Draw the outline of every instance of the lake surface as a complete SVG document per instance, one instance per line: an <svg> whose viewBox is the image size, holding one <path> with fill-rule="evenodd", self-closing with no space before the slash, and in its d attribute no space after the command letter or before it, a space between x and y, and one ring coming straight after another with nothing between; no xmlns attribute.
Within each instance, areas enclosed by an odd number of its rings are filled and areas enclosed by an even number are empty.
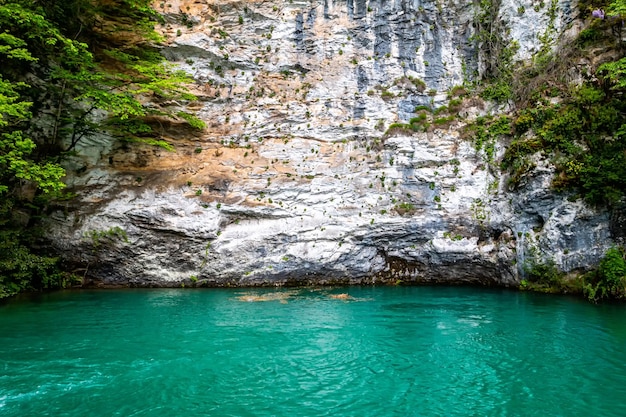
<svg viewBox="0 0 626 417"><path fill-rule="evenodd" d="M626 412L626 306L597 306L565 297L474 288L416 287L349 288L285 290L126 290L62 292L11 301L0 306L0 416L362 416L624 416Z"/></svg>

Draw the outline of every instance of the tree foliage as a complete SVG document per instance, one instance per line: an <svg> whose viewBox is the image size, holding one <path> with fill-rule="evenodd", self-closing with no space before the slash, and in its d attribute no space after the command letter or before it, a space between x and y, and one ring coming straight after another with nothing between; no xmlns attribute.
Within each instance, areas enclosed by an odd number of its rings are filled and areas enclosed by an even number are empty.
<svg viewBox="0 0 626 417"><path fill-rule="evenodd" d="M151 122L150 116L177 118L186 121L194 128L201 129L203 124L180 106L170 107L164 103L184 103L195 98L186 90L187 75L166 63L155 47L160 38L154 30L155 21L159 18L147 0L0 0L0 198L3 202L0 215L0 297L31 286L48 287L55 281L61 286L63 280L49 270L55 265L55 259L32 251L34 239L32 226L48 199L57 197L64 187L62 180L65 174L61 165L64 155L75 150L82 139L94 134L105 135L124 140L152 143L171 149L171 145L162 140Z"/></svg>

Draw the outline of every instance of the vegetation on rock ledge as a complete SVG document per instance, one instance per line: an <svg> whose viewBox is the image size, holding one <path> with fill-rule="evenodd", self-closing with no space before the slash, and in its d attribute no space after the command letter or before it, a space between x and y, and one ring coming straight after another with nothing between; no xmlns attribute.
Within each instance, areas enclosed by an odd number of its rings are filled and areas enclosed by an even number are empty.
<svg viewBox="0 0 626 417"><path fill-rule="evenodd" d="M566 277L551 260L543 261L532 260L523 266L525 277L521 282L520 289L542 292L555 293L577 294L582 295L592 302L596 303L602 301L626 301L626 269L625 250L620 247L613 247L606 252L597 269L582 275L573 277Z"/></svg>
<svg viewBox="0 0 626 417"><path fill-rule="evenodd" d="M607 5L611 18L592 18L590 9L584 12L590 15L587 26L577 40L561 46L554 54L544 45L532 64L515 68L508 59L498 59L498 71L487 72L483 93L491 91L504 81L510 91L502 97L487 93L486 98L515 101L516 109L510 122L508 116L487 119L480 118L465 130L475 140L477 151L484 151L488 162L493 162L495 137L508 136L512 138L501 161L501 168L510 172L509 187L515 188L524 183L524 179L535 167L534 154L539 153L548 158L557 171L552 185L557 191L574 190L588 202L594 205L612 205L624 197L626 190L626 80L626 61L622 29L626 6L624 0L617 0ZM579 62L586 57L593 57L588 68L574 75ZM512 67L516 73L515 82L511 83ZM507 122L504 129L502 123L505 118ZM478 37L483 42L490 40Z"/></svg>

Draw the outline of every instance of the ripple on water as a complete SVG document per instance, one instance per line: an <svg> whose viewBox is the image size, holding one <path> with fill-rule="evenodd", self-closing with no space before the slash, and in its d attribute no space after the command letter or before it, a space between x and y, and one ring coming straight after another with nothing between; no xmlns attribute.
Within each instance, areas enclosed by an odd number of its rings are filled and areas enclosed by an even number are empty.
<svg viewBox="0 0 626 417"><path fill-rule="evenodd" d="M621 399L626 398L626 314L623 309L606 309L556 297L548 298L510 292L424 287L416 288L372 288L236 291L111 291L50 295L44 303L14 303L0 311L0 408L3 416L43 415L162 416L195 415L238 416L407 416L440 415L617 416L622 414Z"/></svg>

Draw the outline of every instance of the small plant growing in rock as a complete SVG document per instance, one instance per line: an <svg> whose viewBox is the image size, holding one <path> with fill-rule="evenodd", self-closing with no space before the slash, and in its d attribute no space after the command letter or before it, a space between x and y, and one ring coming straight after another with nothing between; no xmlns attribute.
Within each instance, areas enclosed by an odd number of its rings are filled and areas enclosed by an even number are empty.
<svg viewBox="0 0 626 417"><path fill-rule="evenodd" d="M454 241L459 241L463 239L463 236L459 234L455 234L453 235L452 233L448 231L443 233L444 238L447 238Z"/></svg>
<svg viewBox="0 0 626 417"><path fill-rule="evenodd" d="M403 202L401 203L396 205L394 208L397 213L401 215L409 214L414 212L416 207L412 204L408 202Z"/></svg>
<svg viewBox="0 0 626 417"><path fill-rule="evenodd" d="M453 86L448 93L448 98L459 97L463 97L469 94L465 87L458 85L457 86Z"/></svg>
<svg viewBox="0 0 626 417"><path fill-rule="evenodd" d="M458 98L454 99L451 99L448 104L448 109L453 112L457 112L460 110L462 102L462 100Z"/></svg>
<svg viewBox="0 0 626 417"><path fill-rule="evenodd" d="M434 110L433 114L436 115L443 114L441 113L446 113L449 111L448 107L444 105L445 106L441 106Z"/></svg>
<svg viewBox="0 0 626 417"><path fill-rule="evenodd" d="M397 97L393 93L388 91L387 89L383 89L381 92L381 98L386 101L387 101L395 97Z"/></svg>
<svg viewBox="0 0 626 417"><path fill-rule="evenodd" d="M455 116L454 115L450 115L445 117L437 118L433 121L433 124L439 126L439 127L443 127L448 125L455 120Z"/></svg>

